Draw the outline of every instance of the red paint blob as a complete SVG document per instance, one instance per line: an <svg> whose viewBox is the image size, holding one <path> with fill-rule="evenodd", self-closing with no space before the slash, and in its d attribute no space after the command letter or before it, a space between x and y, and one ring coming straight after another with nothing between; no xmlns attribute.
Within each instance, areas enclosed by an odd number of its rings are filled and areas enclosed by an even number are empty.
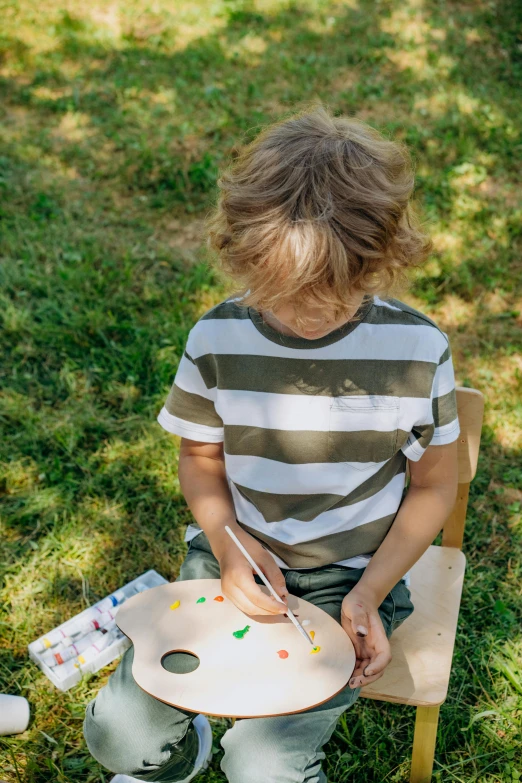
<svg viewBox="0 0 522 783"><path fill-rule="evenodd" d="M215 601L222 602L224 601L224 597L220 595L219 595L214 598Z"/></svg>
<svg viewBox="0 0 522 783"><path fill-rule="evenodd" d="M278 654L280 658L285 659L289 657L289 653L285 650L281 650L276 653Z"/></svg>

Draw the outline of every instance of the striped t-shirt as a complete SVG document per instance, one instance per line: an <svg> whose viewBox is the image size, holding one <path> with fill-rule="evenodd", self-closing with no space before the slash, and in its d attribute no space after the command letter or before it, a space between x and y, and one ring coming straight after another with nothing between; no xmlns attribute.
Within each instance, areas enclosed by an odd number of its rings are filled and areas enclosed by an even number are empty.
<svg viewBox="0 0 522 783"><path fill-rule="evenodd" d="M170 393L157 419L165 430L201 442L223 442L226 473L239 525L269 549L279 567L310 568L331 564L364 568L389 531L404 496L406 460L419 461L429 444L440 445L456 440L459 433L453 364L447 335L428 317L397 299L366 295L354 319L316 341L282 334L266 323L257 309L237 304L241 297L227 299L206 312L191 329ZM187 529L186 542L201 530L197 524Z"/></svg>

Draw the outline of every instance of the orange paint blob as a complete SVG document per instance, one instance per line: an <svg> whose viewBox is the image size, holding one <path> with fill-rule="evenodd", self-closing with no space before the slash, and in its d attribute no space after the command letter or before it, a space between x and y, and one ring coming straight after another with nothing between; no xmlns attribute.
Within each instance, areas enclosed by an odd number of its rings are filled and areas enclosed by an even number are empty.
<svg viewBox="0 0 522 783"><path fill-rule="evenodd" d="M315 638L315 631L311 630L309 633L310 636L313 641Z"/></svg>
<svg viewBox="0 0 522 783"><path fill-rule="evenodd" d="M214 598L214 601L221 602L225 601L224 600L224 597L220 595L219 595Z"/></svg>
<svg viewBox="0 0 522 783"><path fill-rule="evenodd" d="M285 659L289 657L289 653L285 650L281 650L277 652L277 653L281 659Z"/></svg>

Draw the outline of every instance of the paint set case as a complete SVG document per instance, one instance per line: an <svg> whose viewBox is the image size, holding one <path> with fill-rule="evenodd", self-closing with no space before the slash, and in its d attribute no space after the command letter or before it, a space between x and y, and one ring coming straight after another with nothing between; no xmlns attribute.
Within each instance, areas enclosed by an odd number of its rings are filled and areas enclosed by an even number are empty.
<svg viewBox="0 0 522 783"><path fill-rule="evenodd" d="M54 647L41 651L42 644L40 640L48 636L55 637L59 635L65 637L72 625L87 625L92 617L92 610L100 605L104 608L112 596L123 593L124 599L119 605L123 603L141 590L156 587L169 582L154 570L151 569L97 602L37 639L28 645L29 656L39 667L50 681L61 691L66 691L78 683L86 673L94 673L110 663L119 656L130 646L131 642L126 636L122 634L103 649L94 657L79 668L72 669L69 661L65 664L50 667L46 662L49 653Z"/></svg>

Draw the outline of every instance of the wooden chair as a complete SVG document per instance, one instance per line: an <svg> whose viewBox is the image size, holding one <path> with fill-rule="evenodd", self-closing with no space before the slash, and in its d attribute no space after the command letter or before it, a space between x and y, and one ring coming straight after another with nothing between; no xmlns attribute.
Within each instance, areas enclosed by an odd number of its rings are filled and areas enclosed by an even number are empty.
<svg viewBox="0 0 522 783"><path fill-rule="evenodd" d="M411 571L410 588L415 611L391 637L391 646L393 659L379 680L361 690L360 696L376 700L417 706L410 779L410 783L427 783L431 780L435 750L440 705L445 701L449 682L466 560L461 549L466 518L470 482L476 474L484 407L484 396L477 390L458 386L456 394L460 427L458 450L458 494L456 503L443 528L442 546L430 546Z"/></svg>

